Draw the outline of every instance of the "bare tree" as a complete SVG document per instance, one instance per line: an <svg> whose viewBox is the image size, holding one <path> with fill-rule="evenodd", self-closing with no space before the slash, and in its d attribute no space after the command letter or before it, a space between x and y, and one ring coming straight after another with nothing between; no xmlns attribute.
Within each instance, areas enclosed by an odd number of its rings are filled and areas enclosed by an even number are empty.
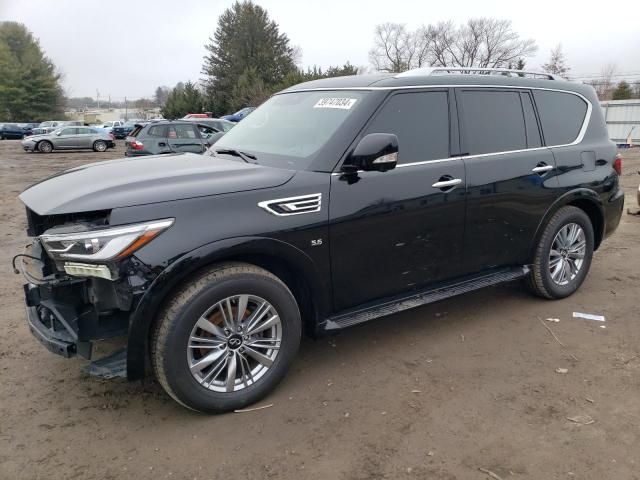
<svg viewBox="0 0 640 480"><path fill-rule="evenodd" d="M600 78L592 83L595 89L599 99L604 100L611 100L612 94L614 88L613 79L616 73L617 69L617 65L614 63L608 63L601 69Z"/></svg>
<svg viewBox="0 0 640 480"><path fill-rule="evenodd" d="M369 53L370 61L376 70L390 72L401 72L413 68L418 68L427 64L427 51L424 33L420 28L414 32L408 30L405 24L391 23L376 25L374 37L374 46Z"/></svg>
<svg viewBox="0 0 640 480"><path fill-rule="evenodd" d="M567 79L567 75L571 68L566 64L566 59L560 43L555 48L551 50L551 55L548 63L544 64L542 68L545 72L558 75Z"/></svg>
<svg viewBox="0 0 640 480"><path fill-rule="evenodd" d="M534 40L520 38L519 34L512 29L511 21L482 17L470 19L467 23L457 27L450 21L427 26L424 30L427 41L427 52L433 66L452 67L475 67L494 68L505 67L510 64L514 64L523 58L530 57L538 50Z"/></svg>

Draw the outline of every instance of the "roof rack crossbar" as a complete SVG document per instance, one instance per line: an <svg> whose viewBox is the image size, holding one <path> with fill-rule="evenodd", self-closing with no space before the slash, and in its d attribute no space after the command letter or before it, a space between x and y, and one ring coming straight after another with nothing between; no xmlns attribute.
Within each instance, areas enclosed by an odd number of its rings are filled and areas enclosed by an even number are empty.
<svg viewBox="0 0 640 480"><path fill-rule="evenodd" d="M526 76L536 78L542 78L552 80L559 80L560 78L553 74L543 72L522 70L503 68L477 67L430 67L426 68L421 68L405 71L395 76L398 77L403 77L423 75L453 74L456 73L513 76L522 77Z"/></svg>

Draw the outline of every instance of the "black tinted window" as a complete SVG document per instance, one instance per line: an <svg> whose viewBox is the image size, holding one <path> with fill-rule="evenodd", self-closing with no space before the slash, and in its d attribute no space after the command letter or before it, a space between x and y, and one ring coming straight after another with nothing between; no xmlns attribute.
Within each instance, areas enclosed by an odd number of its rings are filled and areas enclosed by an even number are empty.
<svg viewBox="0 0 640 480"><path fill-rule="evenodd" d="M449 157L449 121L448 98L446 92L421 92L419 93L403 93L394 95L385 104L368 127L365 133L392 133L398 136L399 153L398 163L409 163L427 160L440 159Z"/></svg>
<svg viewBox="0 0 640 480"><path fill-rule="evenodd" d="M522 106L524 111L526 130L527 147L532 148L541 147L542 143L539 129L531 96L526 92L521 93Z"/></svg>
<svg viewBox="0 0 640 480"><path fill-rule="evenodd" d="M535 90L534 97L539 114L545 141L547 146L569 144L575 141L583 124L587 109L587 104L579 97L569 93Z"/></svg>
<svg viewBox="0 0 640 480"><path fill-rule="evenodd" d="M466 90L461 92L460 96L462 105L463 127L463 133L466 144L466 149L470 155L500 152L523 149L527 148L525 125L522 106L519 92L515 91L508 92L504 91L475 90L475 91Z"/></svg>

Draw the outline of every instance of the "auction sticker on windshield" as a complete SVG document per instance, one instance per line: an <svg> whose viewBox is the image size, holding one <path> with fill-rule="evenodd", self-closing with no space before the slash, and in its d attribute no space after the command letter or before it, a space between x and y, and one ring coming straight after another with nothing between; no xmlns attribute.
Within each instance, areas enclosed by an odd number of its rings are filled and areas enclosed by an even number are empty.
<svg viewBox="0 0 640 480"><path fill-rule="evenodd" d="M346 109L350 109L355 103L358 100L354 98L321 98L314 106L313 108L329 108Z"/></svg>

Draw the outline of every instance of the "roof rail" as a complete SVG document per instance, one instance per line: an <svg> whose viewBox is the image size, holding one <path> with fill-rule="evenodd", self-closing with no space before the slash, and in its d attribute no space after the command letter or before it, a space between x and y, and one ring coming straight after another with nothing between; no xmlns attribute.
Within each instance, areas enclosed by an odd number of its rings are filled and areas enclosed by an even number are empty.
<svg viewBox="0 0 640 480"><path fill-rule="evenodd" d="M487 75L501 75L515 77L523 77L540 78L552 80L560 80L561 78L550 73L502 68L476 67L428 67L426 68L419 68L410 70L400 73L395 76L397 78L426 75L453 74L459 73L464 74Z"/></svg>

